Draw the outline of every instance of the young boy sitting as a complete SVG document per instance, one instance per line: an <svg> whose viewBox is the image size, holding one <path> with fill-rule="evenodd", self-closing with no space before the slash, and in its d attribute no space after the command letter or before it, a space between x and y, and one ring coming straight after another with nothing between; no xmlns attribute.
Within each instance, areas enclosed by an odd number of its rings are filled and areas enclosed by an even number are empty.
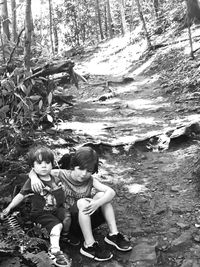
<svg viewBox="0 0 200 267"><path fill-rule="evenodd" d="M69 211L64 207L65 197L64 192L62 187L62 183L58 177L51 176L51 171L54 164L54 156L51 150L45 147L38 147L33 149L32 149L28 155L28 160L29 164L42 182L43 182L44 186L39 195L33 192L31 188L31 183L30 179L27 180L21 190L13 199L6 209L3 210L3 215L5 216L9 214L11 210L21 203L26 196L31 193L34 193L31 197L31 218L33 222L39 224L47 229L50 235L50 249L49 253L51 258L56 266L62 266L67 267L71 266L71 260L63 254L63 253L60 249L59 241L60 241L61 230L64 235L68 233L71 222L71 216Z"/></svg>
<svg viewBox="0 0 200 267"><path fill-rule="evenodd" d="M94 238L92 229L96 228L103 222L107 222L109 229L109 234L104 239L105 242L115 247L120 251L130 251L132 247L129 240L128 240L119 232L116 224L115 215L111 202L115 195L114 189L102 183L91 175L98 172L98 167L99 159L97 153L90 147L81 147L72 155L63 157L70 162L64 162L65 166L69 166L70 170L60 169L52 170L51 174L61 178L66 194L66 202L70 203L72 220L70 231L77 234L82 232L84 238L84 242L80 250L81 254L99 261L103 261L111 259L113 255L109 250L105 250L100 247L100 245ZM44 185L37 177L36 172L32 171L28 174L31 180L33 190L40 192ZM97 192L93 197L92 192L94 187Z"/></svg>

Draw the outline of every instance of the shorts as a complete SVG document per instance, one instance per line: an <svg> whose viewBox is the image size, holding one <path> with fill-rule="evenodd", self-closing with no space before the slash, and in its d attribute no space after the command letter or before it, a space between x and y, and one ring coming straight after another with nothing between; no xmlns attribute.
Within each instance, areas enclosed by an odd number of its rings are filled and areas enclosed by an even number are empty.
<svg viewBox="0 0 200 267"><path fill-rule="evenodd" d="M77 203L70 208L71 216L71 224L69 232L74 235L78 237L82 237L83 236L82 233L79 223L78 215L79 211L78 210ZM91 221L92 229L95 229L101 225L106 222L103 214L101 208L98 208L91 216Z"/></svg>
<svg viewBox="0 0 200 267"><path fill-rule="evenodd" d="M62 223L62 225L64 220L65 222L65 231L67 231L66 229L68 226L68 230L69 230L71 222L71 216L69 211L62 207L60 207L53 211L44 211L39 213L35 213L31 215L31 219L36 223L41 225L44 229L45 227L49 233L51 232L52 228L58 224Z"/></svg>

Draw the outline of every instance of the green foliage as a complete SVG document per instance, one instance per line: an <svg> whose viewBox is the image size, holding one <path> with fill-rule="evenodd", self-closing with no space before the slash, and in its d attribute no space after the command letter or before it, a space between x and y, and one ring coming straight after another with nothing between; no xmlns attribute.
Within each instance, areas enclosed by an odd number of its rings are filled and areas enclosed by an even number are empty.
<svg viewBox="0 0 200 267"><path fill-rule="evenodd" d="M52 107L52 98L53 96L51 91L48 92L48 88L46 88L46 84L42 79L38 79L34 80L28 77L32 74L23 71L25 70L16 69L10 76L5 78L1 80L0 93L0 122L3 124L8 123L14 127L14 125L20 128L24 126L37 127L39 122L42 118L46 116L49 121L53 122ZM43 88L43 90L39 91L38 88Z"/></svg>

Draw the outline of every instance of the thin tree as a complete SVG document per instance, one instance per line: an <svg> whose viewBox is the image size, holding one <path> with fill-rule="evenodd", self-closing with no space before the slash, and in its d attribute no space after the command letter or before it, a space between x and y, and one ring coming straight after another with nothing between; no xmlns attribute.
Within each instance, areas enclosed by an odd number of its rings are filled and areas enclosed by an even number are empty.
<svg viewBox="0 0 200 267"><path fill-rule="evenodd" d="M17 40L17 30L16 15L16 2L15 0L11 0L11 4L12 20L12 38L14 42Z"/></svg>
<svg viewBox="0 0 200 267"><path fill-rule="evenodd" d="M55 47L55 51L57 54L59 45L58 34L58 19L55 14L58 9L58 6L55 7L55 11L54 13L52 9L52 16L53 20L52 18L53 29L54 41Z"/></svg>
<svg viewBox="0 0 200 267"><path fill-rule="evenodd" d="M50 36L50 40L51 46L52 54L54 54L54 50L53 39L52 29L53 25L52 14L52 4L51 0L49 0L49 24Z"/></svg>
<svg viewBox="0 0 200 267"><path fill-rule="evenodd" d="M24 55L24 63L27 70L31 69L30 68L31 50L31 38L33 27L32 17L31 4L31 0L26 0L25 17L25 38Z"/></svg>
<svg viewBox="0 0 200 267"><path fill-rule="evenodd" d="M98 22L99 29L101 38L102 41L104 38L103 31L102 27L101 16L99 4L99 0L96 0L96 10Z"/></svg>
<svg viewBox="0 0 200 267"><path fill-rule="evenodd" d="M135 0L137 5L139 15L142 22L145 33L145 37L146 35L148 49L151 50L152 48L152 47L149 35L147 29L145 21L141 7L139 0Z"/></svg>
<svg viewBox="0 0 200 267"><path fill-rule="evenodd" d="M3 32L7 39L10 40L9 22L8 14L7 1L8 0L0 0L0 18L2 22L2 26Z"/></svg>
<svg viewBox="0 0 200 267"><path fill-rule="evenodd" d="M107 0L107 11L108 25L109 33L111 40L113 37L113 33L112 20L110 6L110 0Z"/></svg>
<svg viewBox="0 0 200 267"><path fill-rule="evenodd" d="M119 0L120 13L121 17L122 32L123 36L127 31L127 26L125 16L125 5L124 0Z"/></svg>
<svg viewBox="0 0 200 267"><path fill-rule="evenodd" d="M190 47L191 50L190 53L191 58L194 59L194 55L193 46L191 34L190 22L189 11L189 5L188 0L185 0L187 9L187 15L186 13L187 22L188 32Z"/></svg>

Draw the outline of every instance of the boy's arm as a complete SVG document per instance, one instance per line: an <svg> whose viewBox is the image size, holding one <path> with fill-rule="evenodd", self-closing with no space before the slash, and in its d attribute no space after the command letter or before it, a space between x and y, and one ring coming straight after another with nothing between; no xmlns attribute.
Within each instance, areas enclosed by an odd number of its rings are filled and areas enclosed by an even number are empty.
<svg viewBox="0 0 200 267"><path fill-rule="evenodd" d="M38 177L34 170L32 169L29 173L28 175L31 181L31 187L33 191L33 192L40 193L41 193L42 189L43 189L44 185L40 179Z"/></svg>
<svg viewBox="0 0 200 267"><path fill-rule="evenodd" d="M25 196L20 193L18 193L13 199L9 205L8 205L6 209L3 210L3 215L5 216L9 214L11 210L21 203L25 197Z"/></svg>
<svg viewBox="0 0 200 267"><path fill-rule="evenodd" d="M41 193L42 189L45 187L42 181L38 177L34 170L32 169L29 173L29 175L28 175L31 181L31 189L34 191L32 192ZM56 176L59 174L59 169L52 169L51 171L51 175Z"/></svg>
<svg viewBox="0 0 200 267"><path fill-rule="evenodd" d="M114 197L115 195L115 191L110 187L102 183L96 179L94 177L93 182L94 189L95 188L99 191L104 193L101 198L98 199L98 203L100 207L101 206L106 203L110 202Z"/></svg>

